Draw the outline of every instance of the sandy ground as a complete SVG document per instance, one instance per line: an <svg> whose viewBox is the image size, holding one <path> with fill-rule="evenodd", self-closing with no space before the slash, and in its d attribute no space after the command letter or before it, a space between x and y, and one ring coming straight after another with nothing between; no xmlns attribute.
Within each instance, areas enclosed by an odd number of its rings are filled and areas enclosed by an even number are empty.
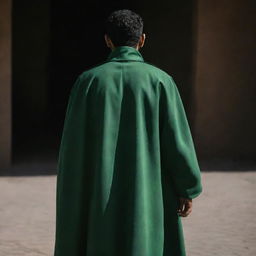
<svg viewBox="0 0 256 256"><path fill-rule="evenodd" d="M254 218L256 215L256 172L245 171L247 172L202 172L204 191L198 198L194 199L193 211L190 217L183 218L184 233L186 242L187 255L190 256L256 256L256 221ZM0 177L0 256L30 256L53 255L55 224L55 199L56 179L55 175L43 176L5 177Z"/></svg>

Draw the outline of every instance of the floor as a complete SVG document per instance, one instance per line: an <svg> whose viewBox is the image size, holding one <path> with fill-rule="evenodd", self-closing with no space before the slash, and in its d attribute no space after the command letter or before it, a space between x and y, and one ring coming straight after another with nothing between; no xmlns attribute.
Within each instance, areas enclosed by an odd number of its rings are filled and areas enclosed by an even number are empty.
<svg viewBox="0 0 256 256"><path fill-rule="evenodd" d="M189 217L183 219L183 223L186 246L188 256L256 256L256 220L253 219L256 215L256 171L247 171L222 172L218 171L202 172L204 192L194 200L193 211ZM0 176L0 256L32 256L53 255L55 224L55 201L56 175L49 175L26 176Z"/></svg>

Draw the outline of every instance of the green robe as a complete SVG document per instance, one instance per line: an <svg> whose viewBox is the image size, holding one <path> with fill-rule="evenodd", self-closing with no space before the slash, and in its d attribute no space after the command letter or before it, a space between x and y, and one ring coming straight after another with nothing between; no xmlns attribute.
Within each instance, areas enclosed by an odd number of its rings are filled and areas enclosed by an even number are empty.
<svg viewBox="0 0 256 256"><path fill-rule="evenodd" d="M64 125L59 154L57 179L55 256L185 256L185 250L181 217L177 215L178 197L196 198L202 191L200 171L191 134L180 95L172 77L157 67L145 62L140 52L134 48L126 46L120 46L110 53L106 61L80 74L71 90Z"/></svg>

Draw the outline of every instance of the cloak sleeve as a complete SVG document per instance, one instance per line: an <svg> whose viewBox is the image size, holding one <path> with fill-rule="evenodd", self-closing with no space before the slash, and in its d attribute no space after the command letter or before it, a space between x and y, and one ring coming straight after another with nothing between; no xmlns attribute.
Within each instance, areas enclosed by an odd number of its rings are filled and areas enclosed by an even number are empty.
<svg viewBox="0 0 256 256"><path fill-rule="evenodd" d="M161 147L161 159L164 170L173 183L174 189L178 197L191 198L191 199L197 197L202 191L201 176L196 154L192 137L188 122L180 95L176 85L172 77L168 77L171 79L163 83L163 91L161 92L160 105L160 117L162 117L160 127L160 135L161 137L160 141Z"/></svg>

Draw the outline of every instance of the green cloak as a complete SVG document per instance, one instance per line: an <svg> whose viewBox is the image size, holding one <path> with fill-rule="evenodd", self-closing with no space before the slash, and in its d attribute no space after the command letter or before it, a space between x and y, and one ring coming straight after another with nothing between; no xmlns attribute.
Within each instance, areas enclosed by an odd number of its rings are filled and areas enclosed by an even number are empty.
<svg viewBox="0 0 256 256"><path fill-rule="evenodd" d="M194 198L202 192L200 171L190 130L182 102L177 88L171 76L157 67L145 62L140 52L134 48L126 46L121 46L112 51L105 62L82 73L77 79L71 90L66 115L60 147L58 164L56 210L55 256L185 256L185 250L181 217L177 215L178 197Z"/></svg>

